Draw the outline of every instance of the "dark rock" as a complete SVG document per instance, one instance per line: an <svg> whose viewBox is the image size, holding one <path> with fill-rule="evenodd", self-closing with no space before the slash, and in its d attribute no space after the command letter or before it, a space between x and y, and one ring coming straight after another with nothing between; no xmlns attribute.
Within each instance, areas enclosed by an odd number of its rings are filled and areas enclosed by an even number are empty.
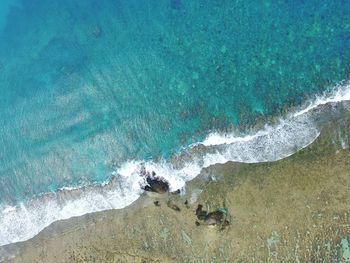
<svg viewBox="0 0 350 263"><path fill-rule="evenodd" d="M181 193L180 189L177 190L172 192L170 193L172 194L177 195Z"/></svg>
<svg viewBox="0 0 350 263"><path fill-rule="evenodd" d="M205 220L205 219L207 215L207 211L203 211L202 208L204 207L200 204L198 204L198 206L196 210L196 215L199 220Z"/></svg>
<svg viewBox="0 0 350 263"><path fill-rule="evenodd" d="M214 225L221 224L223 220L224 216L224 213L220 211L216 210L218 211L208 213L205 218L204 221L205 224L208 225Z"/></svg>
<svg viewBox="0 0 350 263"><path fill-rule="evenodd" d="M154 201L154 205L159 207L160 205L159 201Z"/></svg>
<svg viewBox="0 0 350 263"><path fill-rule="evenodd" d="M167 204L169 208L170 208L176 211L180 212L181 210L178 206L174 204L169 201Z"/></svg>
<svg viewBox="0 0 350 263"><path fill-rule="evenodd" d="M146 185L142 188L146 191L154 192L162 194L168 192L169 190L169 186L168 182L164 181L160 180L162 179L157 178L151 179L153 178L146 178L148 185Z"/></svg>
<svg viewBox="0 0 350 263"><path fill-rule="evenodd" d="M225 208L220 208L213 212L207 213L207 211L204 211L202 210L203 206L199 204L196 210L196 215L199 220L203 220L203 223L206 225L220 225L222 229L230 224L228 220L226 220L227 214L227 209Z"/></svg>
<svg viewBox="0 0 350 263"><path fill-rule="evenodd" d="M164 178L157 176L155 172L153 170L152 173L151 173L147 171L146 170L144 166L141 169L140 174L145 180L144 185L141 185L141 188L146 191L155 192L161 194L165 193L169 191L169 184Z"/></svg>

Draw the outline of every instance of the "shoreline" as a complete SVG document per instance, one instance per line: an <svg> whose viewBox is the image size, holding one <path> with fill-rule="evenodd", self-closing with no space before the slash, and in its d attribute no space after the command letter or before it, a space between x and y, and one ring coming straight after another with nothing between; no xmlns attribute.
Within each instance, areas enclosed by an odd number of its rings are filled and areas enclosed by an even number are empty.
<svg viewBox="0 0 350 263"><path fill-rule="evenodd" d="M340 262L347 262L346 245L350 235L349 215L350 207L350 198L346 194L350 184L350 178L348 170L350 166L350 148L343 149L338 134L343 132L348 136L349 118L333 118L315 142L295 154L279 161L252 164L234 163L220 164L204 169L200 175L186 185L186 195L168 197L182 210L178 212L166 207L167 196L150 196L144 195L127 208L98 212L53 223L30 240L2 247L3 250L18 255L11 262L91 262L95 260L99 262L158 262L192 261L197 258L207 262L216 258L217 262L279 262L283 260L306 262L321 260L325 263L336 257ZM202 204L211 211L223 206L227 206L230 216L230 226L222 231L204 226L195 226L195 209L198 204ZM188 209L183 203L186 199L194 201ZM154 200L159 200L160 208L153 204ZM198 194L198 200L193 199L194 194ZM335 123L339 129L333 129Z"/></svg>
<svg viewBox="0 0 350 263"><path fill-rule="evenodd" d="M235 137L232 133L228 133L229 137L221 137L222 143L213 145L208 144L208 139L212 133L203 141L185 148L179 153L168 160L150 161L145 162L147 168L161 174L170 184L171 191L175 191L184 187L186 183L199 175L202 169L220 163L225 163L229 161L241 161L246 163L272 161L284 158L303 148L315 140L319 134L312 117L313 112L308 112L299 117L288 116L284 119L276 118L275 122L265 125L263 129L257 131L252 135L246 135L242 137ZM55 192L46 193L31 199L26 203L22 203L16 206L6 206L0 213L0 224L4 226L0 234L0 245L4 245L27 240L35 235L45 227L56 221L95 212L104 211L110 209L118 209L126 207L140 197L139 175L140 165L143 161L127 161L112 173L110 179L103 184L96 184L73 188L61 189ZM349 91L349 85L342 86L345 91ZM280 145L271 151L274 144ZM229 141L234 137L234 142ZM216 134L213 136L222 136Z"/></svg>

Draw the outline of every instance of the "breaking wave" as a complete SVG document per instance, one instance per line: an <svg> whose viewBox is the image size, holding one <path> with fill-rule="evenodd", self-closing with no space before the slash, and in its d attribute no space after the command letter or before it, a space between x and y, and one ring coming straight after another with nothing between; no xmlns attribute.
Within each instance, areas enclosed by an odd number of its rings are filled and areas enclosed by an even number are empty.
<svg viewBox="0 0 350 263"><path fill-rule="evenodd" d="M233 134L210 133L203 142L199 142L184 149L177 155L168 160L157 162L152 161L146 162L133 160L125 163L111 175L111 180L102 185L87 186L79 188L66 188L54 193L49 193L36 198L27 203L14 207L0 207L0 246L30 239L53 222L89 213L111 209L119 209L129 205L139 198L142 193L140 187L141 179L139 174L142 164L148 170L154 171L169 181L171 191L184 187L185 183L199 175L203 168L216 164L231 161L250 163L273 161L285 158L313 142L320 135L320 130L315 120L322 112L314 109L327 103L333 103L350 100L350 83L345 83L334 88L333 92L318 97L297 111L280 120L276 125L266 126L258 132L244 136L237 136Z"/></svg>

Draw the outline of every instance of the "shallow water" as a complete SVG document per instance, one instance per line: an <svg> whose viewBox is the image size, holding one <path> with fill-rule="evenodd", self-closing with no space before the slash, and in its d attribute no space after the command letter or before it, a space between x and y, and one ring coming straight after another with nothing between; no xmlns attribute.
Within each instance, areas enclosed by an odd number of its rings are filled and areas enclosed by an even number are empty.
<svg viewBox="0 0 350 263"><path fill-rule="evenodd" d="M4 212L0 219L9 221L20 215L10 207L20 204L25 208L26 200L65 187L77 187L105 182L117 170L121 178L112 194L103 195L93 210L124 207L139 195L137 178L129 176L140 163L129 160L146 160L160 169L176 187L197 175L203 166L233 159L246 162L271 160L283 157L311 142L319 131L304 120L287 127L289 137L267 135L265 140L258 137L255 143L238 143L229 150L222 146L218 153L211 150L191 156L191 166L181 165L187 170L170 177L167 160L185 146L204 140L213 131L223 132L235 127L243 133L258 120L267 122L268 117L281 115L288 106L301 104L315 95L332 89L335 83L348 78L350 61L350 2L343 1L321 4L317 1L274 1L261 3L241 1L168 1L163 0L95 1L39 1L22 0L13 5L3 2L0 7L2 19L0 46L0 204ZM100 191L108 190L85 192L85 206L78 202L59 215L48 215L52 211L61 209L69 199L60 200L61 204L49 206L32 215L31 222L18 232L8 228L1 233L2 244L30 237L29 230L39 225L44 226L55 220L85 213ZM281 147L267 151L279 138ZM162 156L164 171L154 160ZM286 147L285 141L296 141ZM262 149L257 157L255 147Z"/></svg>

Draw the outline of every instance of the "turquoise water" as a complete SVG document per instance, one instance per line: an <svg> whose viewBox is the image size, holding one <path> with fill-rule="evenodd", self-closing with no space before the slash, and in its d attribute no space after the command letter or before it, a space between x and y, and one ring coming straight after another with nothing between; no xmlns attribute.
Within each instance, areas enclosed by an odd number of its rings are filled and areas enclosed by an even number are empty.
<svg viewBox="0 0 350 263"><path fill-rule="evenodd" d="M145 160L169 157L181 147L202 139L212 131L224 131L233 126L242 130L255 124L257 119L265 121L272 115L281 115L287 106L299 104L339 82L349 78L350 60L350 2L341 0L324 3L317 1L284 1L132 0L79 1L65 0L22 0L13 5L1 1L0 41L0 204L13 204L36 195L64 187L105 181L117 166L130 159Z"/></svg>

